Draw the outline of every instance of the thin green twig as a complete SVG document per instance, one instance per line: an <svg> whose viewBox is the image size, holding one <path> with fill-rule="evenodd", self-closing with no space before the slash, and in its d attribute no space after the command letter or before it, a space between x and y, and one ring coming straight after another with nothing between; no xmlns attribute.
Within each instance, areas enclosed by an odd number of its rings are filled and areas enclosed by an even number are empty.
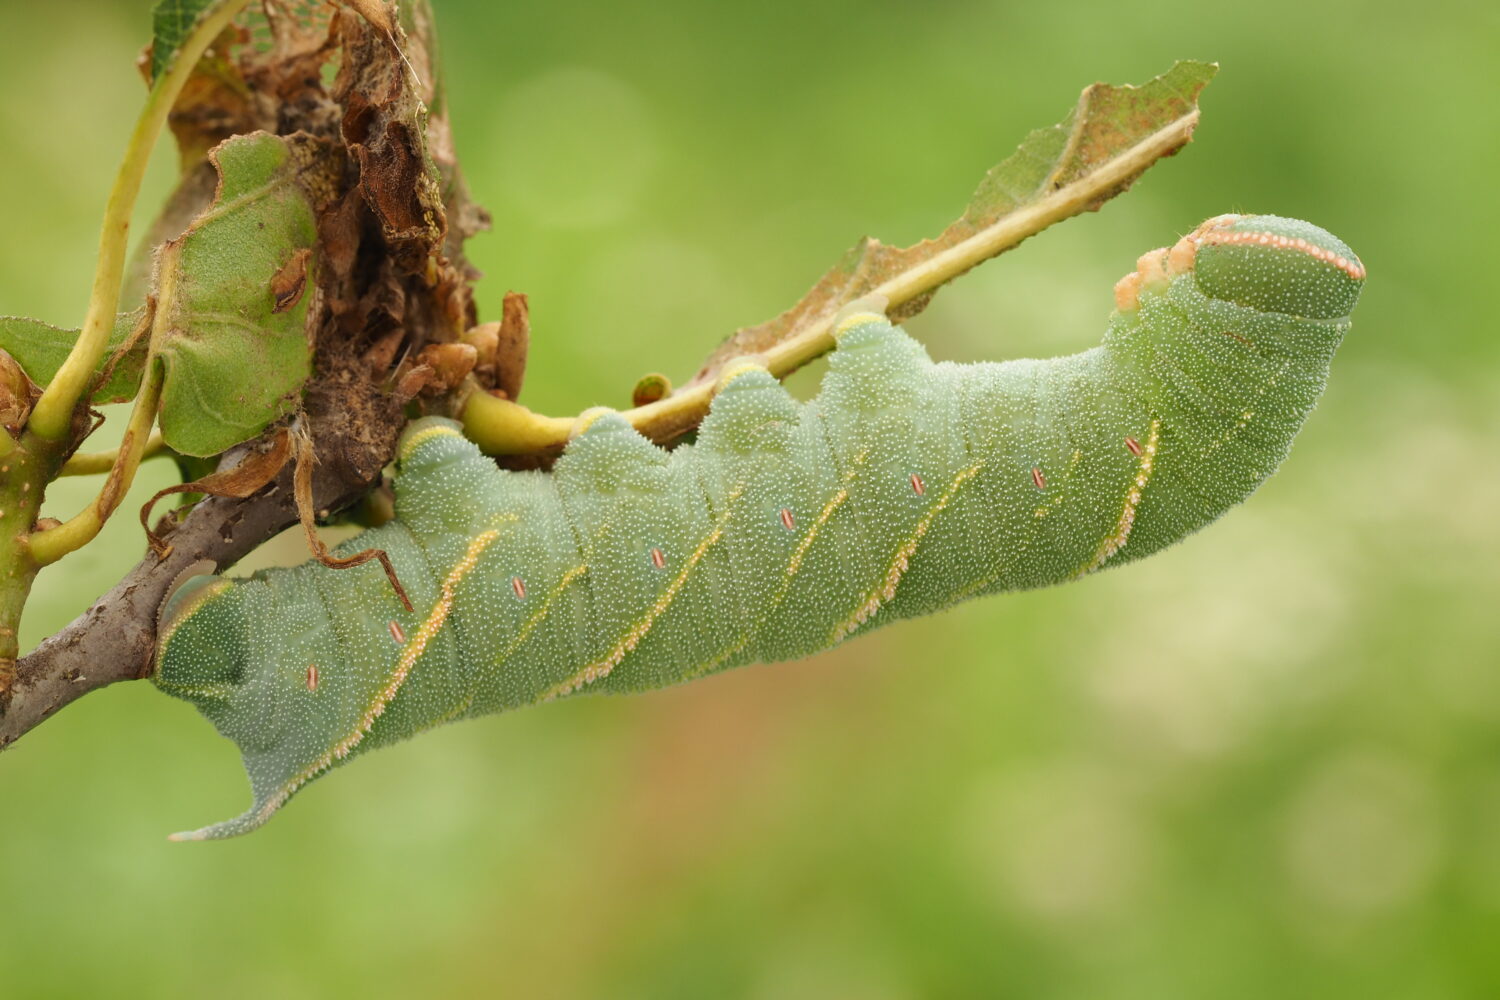
<svg viewBox="0 0 1500 1000"><path fill-rule="evenodd" d="M197 63L215 39L248 4L250 0L224 0L197 23L170 66L152 88L130 138L107 203L100 238L99 254L86 319L69 355L34 406L28 427L38 437L52 442L68 435L76 407L95 373L113 328L123 279L130 222L150 155L170 112Z"/></svg>

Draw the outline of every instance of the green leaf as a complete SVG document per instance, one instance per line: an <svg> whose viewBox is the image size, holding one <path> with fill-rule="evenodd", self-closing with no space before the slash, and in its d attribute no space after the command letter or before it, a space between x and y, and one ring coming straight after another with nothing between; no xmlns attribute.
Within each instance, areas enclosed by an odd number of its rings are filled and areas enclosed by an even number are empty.
<svg viewBox="0 0 1500 1000"><path fill-rule="evenodd" d="M962 216L938 236L906 248L888 246L872 238L863 239L794 306L771 321L739 330L719 346L687 388L713 383L724 363L738 356L760 354L802 338L816 339L815 350L792 350L798 365L833 346L821 329L846 303L873 293L889 297L891 321L900 323L923 310L938 287L1056 221L1097 207L1124 190L1157 160L1185 145L1198 118L1197 97L1217 71L1217 65L1183 60L1166 73L1138 87L1095 83L1084 90L1075 108L1058 124L1033 131L1011 156L987 172ZM1041 213L1034 223L1020 218L1028 210ZM1165 139L1155 148L1142 150L1156 136Z"/></svg>
<svg viewBox="0 0 1500 1000"><path fill-rule="evenodd" d="M20 317L0 317L0 348L9 353L22 367L34 383L44 386L52 379L68 355L79 333L79 329L64 329L32 319ZM134 397L138 388L147 352L147 340L141 337L114 365L107 380L91 393L91 402L98 404L125 402ZM100 372L108 370L114 357L145 317L145 307L140 307L131 312L118 314L106 353L99 367Z"/></svg>
<svg viewBox="0 0 1500 1000"><path fill-rule="evenodd" d="M151 77L153 83L170 67L176 55L202 20L233 0L159 0L152 10L153 26L153 41L149 52ZM393 9L385 0L339 0L394 41L396 24L392 17Z"/></svg>
<svg viewBox="0 0 1500 1000"><path fill-rule="evenodd" d="M214 9L224 5L227 0L160 0L152 10L153 28L153 39L150 51L151 82L155 82L170 66L179 50L189 37L195 25Z"/></svg>
<svg viewBox="0 0 1500 1000"><path fill-rule="evenodd" d="M158 258L157 311L152 333L152 352L165 366L160 428L167 443L179 453L211 456L258 435L271 423L295 409L300 390L310 374L312 354L307 329L309 302L314 296L312 251L318 234L312 191L322 186L318 175L328 161L307 137L282 138L259 132L230 138L209 155L220 176L215 199L181 237L164 245Z"/></svg>

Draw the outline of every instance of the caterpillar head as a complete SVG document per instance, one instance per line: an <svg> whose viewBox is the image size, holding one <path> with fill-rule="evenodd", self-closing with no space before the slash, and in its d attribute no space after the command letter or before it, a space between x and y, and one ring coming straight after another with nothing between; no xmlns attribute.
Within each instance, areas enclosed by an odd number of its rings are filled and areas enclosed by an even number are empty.
<svg viewBox="0 0 1500 1000"><path fill-rule="evenodd" d="M1139 258L1136 270L1119 281L1115 290L1117 306L1123 311L1137 307L1140 292L1162 288L1173 278L1191 272L1200 290L1210 297L1265 312L1281 313L1319 320L1343 319L1351 314L1365 280L1365 267L1348 245L1320 227L1300 220L1268 215L1245 216L1223 215L1208 220L1173 246L1153 251Z"/></svg>

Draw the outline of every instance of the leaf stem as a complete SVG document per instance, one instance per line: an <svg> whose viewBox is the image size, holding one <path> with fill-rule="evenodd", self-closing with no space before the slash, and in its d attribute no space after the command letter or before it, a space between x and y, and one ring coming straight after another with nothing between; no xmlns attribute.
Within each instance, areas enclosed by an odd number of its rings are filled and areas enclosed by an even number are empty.
<svg viewBox="0 0 1500 1000"><path fill-rule="evenodd" d="M1155 161L1179 148L1189 139L1200 117L1196 108L1140 141L1092 172L1011 213L967 239L888 279L867 294L885 296L891 309L912 301L1054 224L1086 210L1120 186L1128 183ZM490 455L538 454L560 449L565 444L575 420L538 414L519 404L475 390L465 402L461 418L465 434ZM707 411L716 387L711 381L689 387L661 400L621 413L644 436L659 442L670 441L698 424ZM797 335L778 344L757 358L775 377L784 377L834 347L832 312Z"/></svg>
<svg viewBox="0 0 1500 1000"><path fill-rule="evenodd" d="M76 453L69 458L58 472L58 477L93 475L102 474L110 471L118 460L119 449L82 453ZM165 453L165 443L159 431L151 434L142 451L141 459L145 460Z"/></svg>
<svg viewBox="0 0 1500 1000"><path fill-rule="evenodd" d="M567 441L574 418L544 416L516 403L493 396L476 387L469 394L464 405L461 418L465 435L475 442L485 453L493 455L545 453L549 448L557 448Z"/></svg>
<svg viewBox="0 0 1500 1000"><path fill-rule="evenodd" d="M108 476L99 494L85 509L65 523L27 536L34 565L47 566L94 539L127 492L147 448L156 417L162 382L160 365L153 365L147 372L134 405L121 447L117 451Z"/></svg>
<svg viewBox="0 0 1500 1000"><path fill-rule="evenodd" d="M152 149L185 83L212 42L248 4L250 0L225 0L196 23L171 65L151 89L129 140L107 203L101 231L99 254L87 314L72 351L35 404L28 427L40 439L56 441L68 434L76 407L107 348L108 339L114 325L124 271L130 220Z"/></svg>

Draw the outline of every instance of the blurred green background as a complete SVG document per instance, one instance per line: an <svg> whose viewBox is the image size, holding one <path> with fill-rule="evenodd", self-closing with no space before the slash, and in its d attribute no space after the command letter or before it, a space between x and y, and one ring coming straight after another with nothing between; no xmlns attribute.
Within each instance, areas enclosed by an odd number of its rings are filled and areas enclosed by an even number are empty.
<svg viewBox="0 0 1500 1000"><path fill-rule="evenodd" d="M1237 210L1306 216L1352 243L1372 275L1327 394L1281 473L1219 526L1148 562L1063 588L985 601L887 630L805 663L746 670L644 698L580 700L441 730L319 782L258 835L217 845L169 845L161 835L237 813L249 799L234 751L187 706L138 683L94 693L0 756L0 996L970 997L1489 997L1500 993L1500 357L1492 293L1500 129L1493 103L1499 15L1484 3L1079 4L767 0L746 7L675 0L642 5L437 0L459 153L496 229L472 244L487 318L510 287L530 293L535 331L526 401L554 413L623 402L646 369L687 376L723 334L785 308L862 232L905 243L936 232L960 210L977 179L1031 128L1057 121L1089 81L1142 82L1184 56L1221 61L1195 142L1098 214L1066 223L946 290L912 328L939 358L1049 356L1096 343L1119 275L1208 215ZM147 33L147 0L6 2L0 40L0 310L74 324L81 318L104 195L142 92L131 62ZM98 543L43 575L24 626L28 646L78 614L143 552L138 525L121 515ZM74 482L51 497L54 513L76 510L90 485ZM171 157L158 157L146 204L167 189ZM166 481L159 463L139 479L140 497Z"/></svg>

